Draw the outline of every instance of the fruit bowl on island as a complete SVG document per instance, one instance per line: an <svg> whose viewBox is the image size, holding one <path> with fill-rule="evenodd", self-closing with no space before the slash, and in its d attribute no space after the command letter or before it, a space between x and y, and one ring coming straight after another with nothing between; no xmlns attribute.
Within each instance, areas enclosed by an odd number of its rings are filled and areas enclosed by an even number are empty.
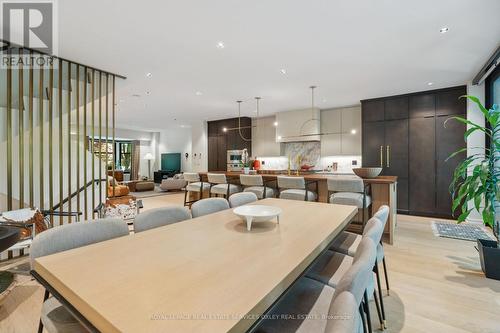
<svg viewBox="0 0 500 333"><path fill-rule="evenodd" d="M366 179L375 178L381 174L382 168L380 167L362 167L360 168L353 168L353 172L358 176Z"/></svg>

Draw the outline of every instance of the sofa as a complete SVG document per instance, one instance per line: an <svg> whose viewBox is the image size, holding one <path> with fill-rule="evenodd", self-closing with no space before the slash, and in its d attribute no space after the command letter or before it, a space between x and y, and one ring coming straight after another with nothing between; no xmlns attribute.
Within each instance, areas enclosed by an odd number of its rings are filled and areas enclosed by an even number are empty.
<svg viewBox="0 0 500 333"><path fill-rule="evenodd" d="M186 187L187 183L186 179L185 181L182 174L177 174L170 178L164 179L163 179L160 185L160 189L163 191L177 191L181 190Z"/></svg>

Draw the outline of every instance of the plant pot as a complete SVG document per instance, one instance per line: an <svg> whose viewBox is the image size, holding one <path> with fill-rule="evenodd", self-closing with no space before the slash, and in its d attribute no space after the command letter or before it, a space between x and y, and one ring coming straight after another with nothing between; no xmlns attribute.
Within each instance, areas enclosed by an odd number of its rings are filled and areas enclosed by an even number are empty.
<svg viewBox="0 0 500 333"><path fill-rule="evenodd" d="M497 242L490 240L478 239L477 242L480 259L481 267L487 278L495 279L496 280L500 280L500 248L497 247Z"/></svg>
<svg viewBox="0 0 500 333"><path fill-rule="evenodd" d="M250 168L248 167L244 167L244 174L248 175L250 171Z"/></svg>

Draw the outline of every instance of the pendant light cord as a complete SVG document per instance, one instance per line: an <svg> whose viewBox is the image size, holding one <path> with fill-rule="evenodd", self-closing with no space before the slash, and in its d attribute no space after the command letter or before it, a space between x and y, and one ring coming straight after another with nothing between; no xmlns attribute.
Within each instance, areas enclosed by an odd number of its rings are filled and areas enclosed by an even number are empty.
<svg viewBox="0 0 500 333"><path fill-rule="evenodd" d="M238 130L239 134L242 139L243 140L249 142L252 140L250 139L248 139L243 136L241 132L241 105L242 101L240 99L238 102L237 100L238 106Z"/></svg>

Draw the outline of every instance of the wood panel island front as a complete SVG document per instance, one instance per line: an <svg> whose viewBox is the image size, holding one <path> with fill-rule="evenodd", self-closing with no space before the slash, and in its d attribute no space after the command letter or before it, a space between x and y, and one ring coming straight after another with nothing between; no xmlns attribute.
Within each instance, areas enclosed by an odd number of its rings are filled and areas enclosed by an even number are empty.
<svg viewBox="0 0 500 333"><path fill-rule="evenodd" d="M384 240L392 245L394 238L394 231L397 221L397 176L380 176L370 179L363 179L365 184L369 184L371 199L372 199L371 212L375 212L383 205L388 205L391 212L384 231ZM309 188L315 192L318 185L318 202L328 203L328 197L327 178L336 177L340 175L320 173L308 173L299 173L299 176L305 178L306 182L310 182ZM260 171L258 175L261 175L266 183L266 186L277 187L276 181L278 176L283 175L287 175L286 173L270 171ZM239 177L242 173L241 172L213 171L212 173L224 173L231 184L239 184ZM207 181L207 172L199 172L203 181ZM296 176L296 172L292 172L291 176Z"/></svg>

